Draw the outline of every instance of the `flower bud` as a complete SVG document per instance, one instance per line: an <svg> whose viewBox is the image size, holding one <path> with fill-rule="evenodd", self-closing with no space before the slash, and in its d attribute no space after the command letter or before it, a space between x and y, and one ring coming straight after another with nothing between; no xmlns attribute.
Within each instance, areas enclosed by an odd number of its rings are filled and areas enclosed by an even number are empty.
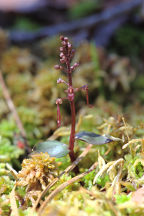
<svg viewBox="0 0 144 216"><path fill-rule="evenodd" d="M57 84L63 83L64 81L64 79L63 81L60 77L57 81Z"/></svg>
<svg viewBox="0 0 144 216"><path fill-rule="evenodd" d="M64 57L64 53L61 52L60 55L61 59L62 58Z"/></svg>
<svg viewBox="0 0 144 216"><path fill-rule="evenodd" d="M69 42L68 47L70 50L72 47L72 46Z"/></svg>
<svg viewBox="0 0 144 216"><path fill-rule="evenodd" d="M65 46L66 46L66 42L64 41L62 41L62 45Z"/></svg>
<svg viewBox="0 0 144 216"><path fill-rule="evenodd" d="M59 65L55 65L54 67L57 71L58 69L59 71L60 67Z"/></svg>
<svg viewBox="0 0 144 216"><path fill-rule="evenodd" d="M60 38L60 40L64 41L62 40L64 40L64 36L61 35Z"/></svg>
<svg viewBox="0 0 144 216"><path fill-rule="evenodd" d="M75 68L79 66L79 63L74 63L74 66Z"/></svg>
<svg viewBox="0 0 144 216"><path fill-rule="evenodd" d="M75 52L75 50L73 48L71 52L73 55Z"/></svg>
<svg viewBox="0 0 144 216"><path fill-rule="evenodd" d="M56 103L57 104L62 104L62 99L61 98L57 98Z"/></svg>
<svg viewBox="0 0 144 216"><path fill-rule="evenodd" d="M64 41L68 42L68 37L64 37Z"/></svg>
<svg viewBox="0 0 144 216"><path fill-rule="evenodd" d="M65 63L65 59L63 57L61 60L60 58L60 63L63 63L61 64Z"/></svg>
<svg viewBox="0 0 144 216"><path fill-rule="evenodd" d="M60 47L60 52L63 52L63 47Z"/></svg>

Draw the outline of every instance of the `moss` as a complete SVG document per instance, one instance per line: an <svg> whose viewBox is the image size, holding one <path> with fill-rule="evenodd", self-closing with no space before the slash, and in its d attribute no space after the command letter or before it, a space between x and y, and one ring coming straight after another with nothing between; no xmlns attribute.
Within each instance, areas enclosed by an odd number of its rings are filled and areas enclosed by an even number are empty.
<svg viewBox="0 0 144 216"><path fill-rule="evenodd" d="M47 206L43 215L66 215L71 216L76 215L83 216L92 215L90 216L99 215L109 216L116 215L143 215L143 210L140 205L133 203L131 199L132 193L143 186L144 165L143 158L143 137L144 127L143 123L144 115L144 110L140 104L129 105L128 96L130 90L131 98L135 99L135 95L140 95L143 88L142 84L143 76L140 76L131 90L131 85L135 78L135 71L129 58L121 57L117 55L111 55L95 47L93 43L84 42L77 49L74 61L80 62L80 68L74 74L74 84L76 88L80 85L89 84L89 89L90 99L93 103L94 107L89 110L85 105L84 93L78 95L76 99L77 113L78 111L76 132L83 131L89 131L101 134L107 134L121 139L102 146L93 146L78 165L81 173L85 171L94 163L98 161L96 169L81 179L83 186L78 182L70 185L58 194ZM52 65L55 60L55 48L58 47L56 38L39 42L39 47L40 51L37 59L31 51L17 47L8 49L4 48L1 59L1 66L3 70L5 79L19 115L26 131L29 144L32 146L51 135L56 128L56 110L55 99L63 94L65 88L56 86L56 82L59 77L59 71L54 70ZM19 178L17 182L16 197L19 208L18 210L20 215L32 215L32 210L31 206L34 205L37 198L47 185L65 169L71 164L68 156L55 160L50 158L46 155L39 154L33 155L23 161L21 170L18 175ZM19 163L19 157L23 154L23 150L16 148L17 140L23 138L18 136L19 131L9 112L3 99L0 99L0 117L1 121L0 126L0 184L1 188L0 209L8 215L10 212L9 195L15 182L13 178L9 176L9 171L6 167L7 162L11 163L14 167L15 163ZM57 130L51 138L55 137L68 145L70 128L69 127L70 118L68 107L66 104L62 109L64 109L62 120L68 126L61 128L62 132ZM49 194L60 185L73 177L74 173L72 172L61 178L48 192ZM81 154L88 145L81 142L77 141L75 147L76 156ZM115 101L119 103L125 102L128 106L123 107L118 105ZM126 116L124 119L126 123L124 123L122 116ZM132 91L136 89L137 89L134 95ZM62 79L66 80L64 74ZM2 90L0 90L0 94L2 97ZM84 99L80 102L80 98Z"/></svg>
<svg viewBox="0 0 144 216"><path fill-rule="evenodd" d="M18 133L19 131L17 127L16 126L15 122L12 120L7 121L9 120L2 120L0 124L0 135L5 137L8 138L12 138L14 133Z"/></svg>
<svg viewBox="0 0 144 216"><path fill-rule="evenodd" d="M2 216L9 215L10 213L10 208L9 195L14 185L14 181L8 176L6 176L5 174L2 176L0 176L0 213ZM1 171L1 162L0 164L0 173Z"/></svg>
<svg viewBox="0 0 144 216"><path fill-rule="evenodd" d="M87 176L86 174L85 178L84 176L82 180L83 182L84 180L84 184L86 188L91 189L91 188L93 185L93 180L95 175L95 171L90 172Z"/></svg>
<svg viewBox="0 0 144 216"><path fill-rule="evenodd" d="M121 195L117 195L115 196L116 200L116 203L119 204L129 201L131 197L126 195L127 194L123 194Z"/></svg>
<svg viewBox="0 0 144 216"><path fill-rule="evenodd" d="M103 176L105 177L99 177L96 182L96 183L102 187L104 187L107 181L108 182L110 180L108 175Z"/></svg>
<svg viewBox="0 0 144 216"><path fill-rule="evenodd" d="M22 169L18 174L18 179L17 185L22 186L28 186L27 191L36 190L38 190L46 187L46 185L50 182L57 176L58 176L58 164L59 163L55 162L55 159L50 157L47 153L41 153L39 154L33 154L30 159L24 159L22 163Z"/></svg>
<svg viewBox="0 0 144 216"><path fill-rule="evenodd" d="M35 60L31 54L30 53L28 49L21 49L17 47L13 47L8 50L6 50L1 59L1 63L2 71L7 74L9 73L10 75L11 73L13 74L21 72L31 71Z"/></svg>
<svg viewBox="0 0 144 216"><path fill-rule="evenodd" d="M0 140L0 155L5 156L3 155L8 156L9 160L10 161L12 162L14 160L20 158L18 157L24 153L25 152L21 149L18 149L16 146L12 145L8 139L4 138L1 137Z"/></svg>

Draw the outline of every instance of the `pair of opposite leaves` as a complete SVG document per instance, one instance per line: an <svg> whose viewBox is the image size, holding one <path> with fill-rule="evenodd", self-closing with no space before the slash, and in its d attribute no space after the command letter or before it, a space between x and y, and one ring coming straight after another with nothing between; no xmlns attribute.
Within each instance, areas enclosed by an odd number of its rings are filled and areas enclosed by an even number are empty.
<svg viewBox="0 0 144 216"><path fill-rule="evenodd" d="M34 151L35 152L39 153L41 152L45 153L47 152L51 157L55 157L58 158L63 157L69 153L68 145L65 144L56 140L47 140L49 141L42 142L35 146ZM81 132L80 132L75 135L75 139L84 141L85 142L89 144L97 145L101 145L109 143L113 141L121 141L119 140L121 139L117 138L107 135L99 135L92 132L89 132L83 131Z"/></svg>

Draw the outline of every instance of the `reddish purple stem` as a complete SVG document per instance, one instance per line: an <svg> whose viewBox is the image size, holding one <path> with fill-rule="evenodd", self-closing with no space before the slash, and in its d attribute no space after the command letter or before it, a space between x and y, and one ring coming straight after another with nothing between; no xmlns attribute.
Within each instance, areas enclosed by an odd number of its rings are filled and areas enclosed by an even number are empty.
<svg viewBox="0 0 144 216"><path fill-rule="evenodd" d="M69 155L71 159L72 163L76 158L75 159L74 149L75 135L75 107L74 100L70 102L71 110L71 131L69 143L69 151L70 149Z"/></svg>
<svg viewBox="0 0 144 216"><path fill-rule="evenodd" d="M57 105L57 127L60 127L61 125L61 118L60 111L59 102Z"/></svg>

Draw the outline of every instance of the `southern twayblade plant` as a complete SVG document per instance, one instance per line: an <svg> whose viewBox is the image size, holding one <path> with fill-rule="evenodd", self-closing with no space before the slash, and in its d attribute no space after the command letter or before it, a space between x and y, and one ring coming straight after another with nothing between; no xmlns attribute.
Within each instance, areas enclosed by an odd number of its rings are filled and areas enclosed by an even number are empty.
<svg viewBox="0 0 144 216"><path fill-rule="evenodd" d="M57 81L58 84L63 83L67 86L67 89L65 91L67 95L65 98L57 98L56 102L57 106L57 126L60 127L61 123L60 107L59 106L64 100L68 100L70 104L71 112L71 130L69 142L69 155L72 162L75 160L74 148L75 136L75 122L76 124L75 115L75 102L74 104L75 97L75 93L79 91L80 90L85 90L86 94L86 99L88 106L89 104L88 91L88 87L89 86L85 85L79 88L74 88L73 86L72 77L72 73L79 65L78 63L74 63L72 66L71 63L75 50L72 48L72 44L69 41L67 37L60 36L61 43L60 52L60 61L61 65L55 65L55 69L61 70L65 72L67 76L68 81L67 82L63 80L60 77Z"/></svg>
<svg viewBox="0 0 144 216"><path fill-rule="evenodd" d="M68 87L65 91L67 95L63 98L58 98L56 99L57 109L57 126L60 127L61 125L60 105L62 104L64 100L68 100L70 104L71 112L71 129L69 143L69 147L65 144L58 141L53 141L49 140L45 142L39 144L34 151L39 152L48 152L49 155L55 157L62 157L68 154L68 152L72 163L75 159L76 159L74 151L74 147L75 139L81 140L87 143L95 145L100 145L108 143L114 140L107 136L105 136L97 135L97 134L90 132L80 132L76 134L75 133L75 125L76 121L75 108L75 93L81 90L85 90L86 94L86 101L88 106L90 106L89 104L88 89L88 85L85 85L81 87L77 88L73 88L72 75L73 71L80 65L77 63L74 63L72 66L71 63L74 53L74 49L72 47L72 46L67 37L60 36L61 43L60 52L60 65L55 65L55 69L64 71L66 73L68 81L67 82L64 80L60 78L57 80L57 84L63 83Z"/></svg>

